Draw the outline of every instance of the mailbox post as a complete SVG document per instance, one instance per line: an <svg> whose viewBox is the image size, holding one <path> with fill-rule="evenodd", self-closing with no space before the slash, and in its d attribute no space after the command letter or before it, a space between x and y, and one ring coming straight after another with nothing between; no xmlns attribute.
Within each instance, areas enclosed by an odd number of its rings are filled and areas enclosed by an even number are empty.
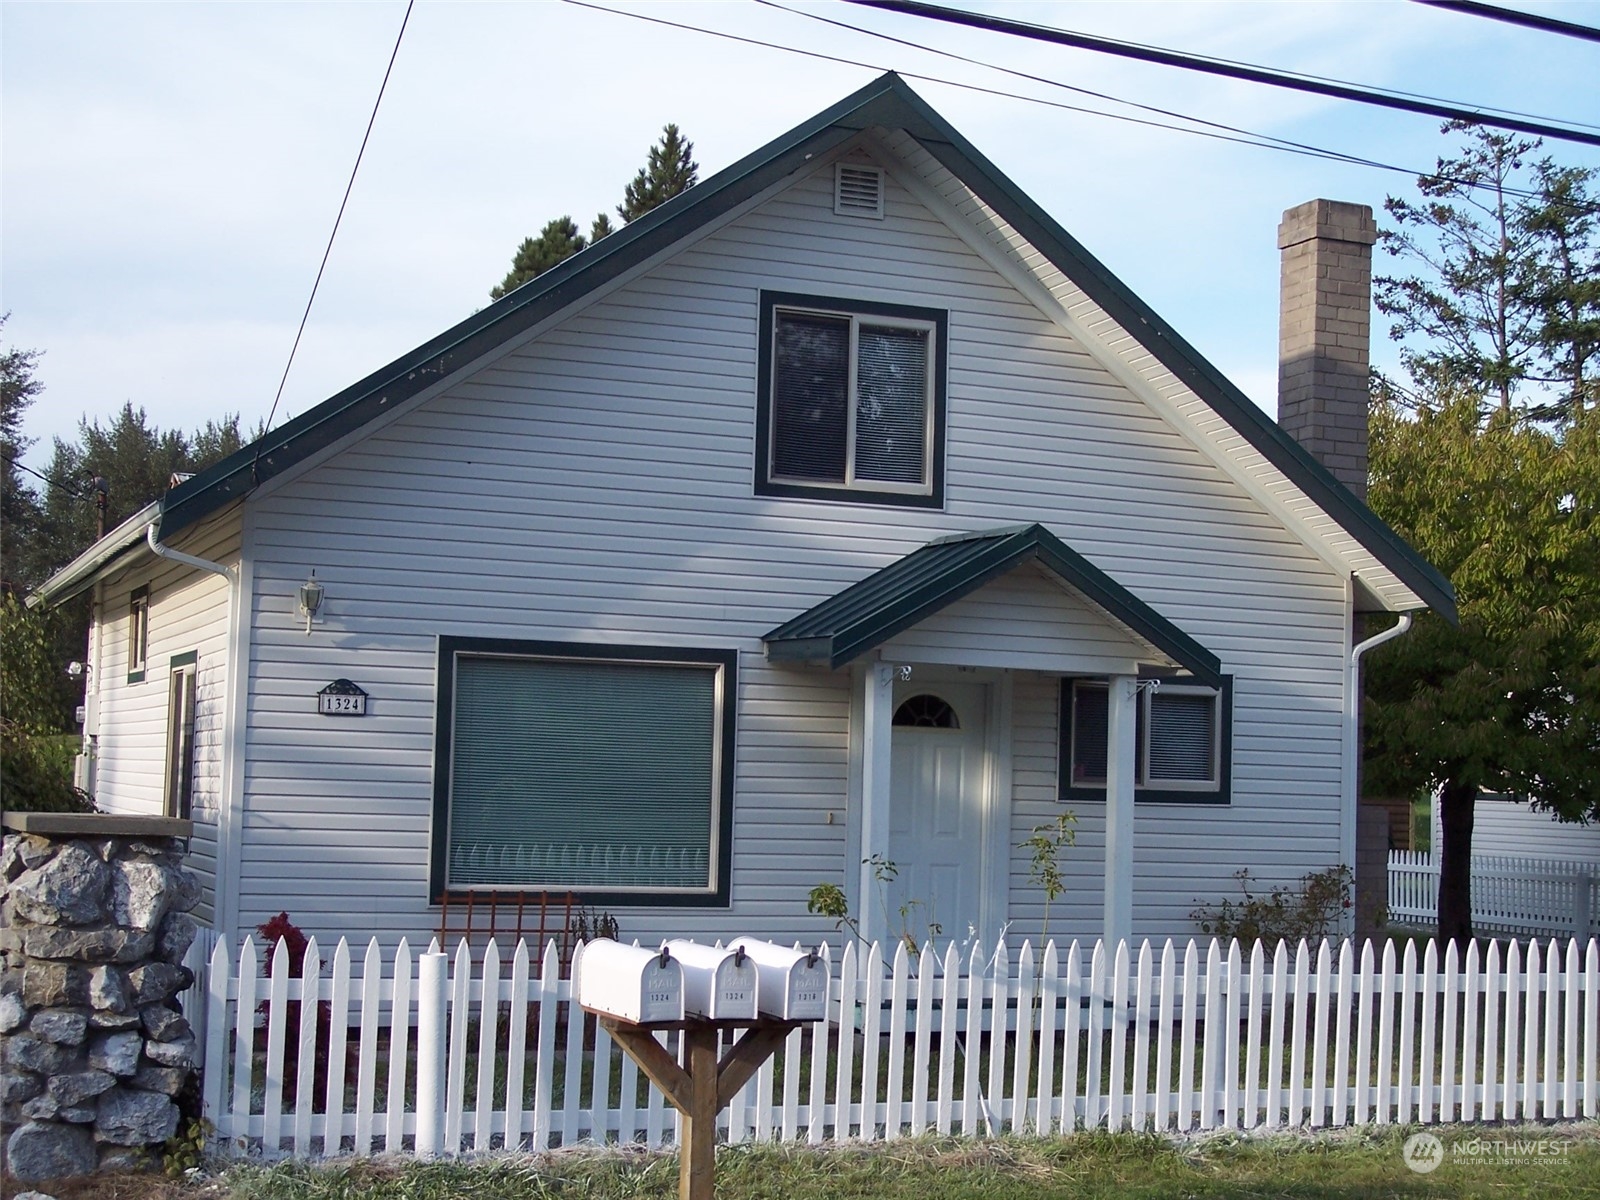
<svg viewBox="0 0 1600 1200"><path fill-rule="evenodd" d="M718 1010L716 987L736 979L741 986L754 986L757 976L745 963L745 950L715 951L688 943L671 943L655 953L599 939L585 947L579 967L578 994L581 1007L596 1014L600 1024L683 1116L683 1141L680 1151L679 1200L713 1200L717 1116L802 1021L788 1016L769 1016L739 996L732 997L732 1017L704 1016L684 1009L684 996L695 996L698 1006L712 1013ZM681 1030L684 1048L682 1067L655 1039L656 1032ZM718 1044L722 1032L743 1029L735 1044L719 1059ZM678 1012L663 1019L639 1019L662 1016L659 1005L670 989ZM668 977L679 983L675 990L661 985ZM642 994L647 1002L642 1012L636 998Z"/></svg>

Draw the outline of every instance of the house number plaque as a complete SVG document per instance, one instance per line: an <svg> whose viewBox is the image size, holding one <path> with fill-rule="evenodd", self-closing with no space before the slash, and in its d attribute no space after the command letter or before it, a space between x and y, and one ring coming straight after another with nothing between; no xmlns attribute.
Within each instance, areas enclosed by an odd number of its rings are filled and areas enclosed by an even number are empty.
<svg viewBox="0 0 1600 1200"><path fill-rule="evenodd" d="M321 715L344 716L364 716L367 712L368 693L348 679L341 678L327 685L318 692L318 710Z"/></svg>

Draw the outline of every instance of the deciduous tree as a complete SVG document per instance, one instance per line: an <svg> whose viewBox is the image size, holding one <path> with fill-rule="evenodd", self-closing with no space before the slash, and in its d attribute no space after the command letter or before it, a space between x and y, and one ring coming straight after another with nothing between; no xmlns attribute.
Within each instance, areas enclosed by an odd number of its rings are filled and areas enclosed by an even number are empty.
<svg viewBox="0 0 1600 1200"><path fill-rule="evenodd" d="M1518 795L1566 820L1600 820L1600 539L1600 411L1582 410L1559 432L1500 408L1483 420L1480 393L1461 389L1408 411L1380 388L1371 415L1369 504L1456 585L1460 626L1423 613L1411 634L1373 650L1366 669L1367 783L1377 791L1403 794L1438 788L1442 833L1439 936L1460 939L1471 934L1470 866L1473 807L1483 789Z"/></svg>

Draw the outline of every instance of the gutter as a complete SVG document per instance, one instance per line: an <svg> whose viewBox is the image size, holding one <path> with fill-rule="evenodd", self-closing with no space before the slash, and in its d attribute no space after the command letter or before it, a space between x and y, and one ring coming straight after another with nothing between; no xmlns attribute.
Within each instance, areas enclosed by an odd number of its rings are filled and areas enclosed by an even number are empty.
<svg viewBox="0 0 1600 1200"><path fill-rule="evenodd" d="M104 568L137 545L146 529L160 518L161 504L160 500L152 502L126 519L34 590L25 601L27 607L52 606L72 598L92 586Z"/></svg>

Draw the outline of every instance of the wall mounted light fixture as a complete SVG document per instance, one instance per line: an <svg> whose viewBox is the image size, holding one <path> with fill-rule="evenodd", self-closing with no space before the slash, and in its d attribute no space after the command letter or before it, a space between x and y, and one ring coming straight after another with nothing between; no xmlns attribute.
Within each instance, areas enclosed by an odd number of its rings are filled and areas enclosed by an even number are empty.
<svg viewBox="0 0 1600 1200"><path fill-rule="evenodd" d="M298 590L299 611L306 617L306 634L310 634L312 621L323 603L325 591L323 585L316 581L314 569L307 581L301 584Z"/></svg>

